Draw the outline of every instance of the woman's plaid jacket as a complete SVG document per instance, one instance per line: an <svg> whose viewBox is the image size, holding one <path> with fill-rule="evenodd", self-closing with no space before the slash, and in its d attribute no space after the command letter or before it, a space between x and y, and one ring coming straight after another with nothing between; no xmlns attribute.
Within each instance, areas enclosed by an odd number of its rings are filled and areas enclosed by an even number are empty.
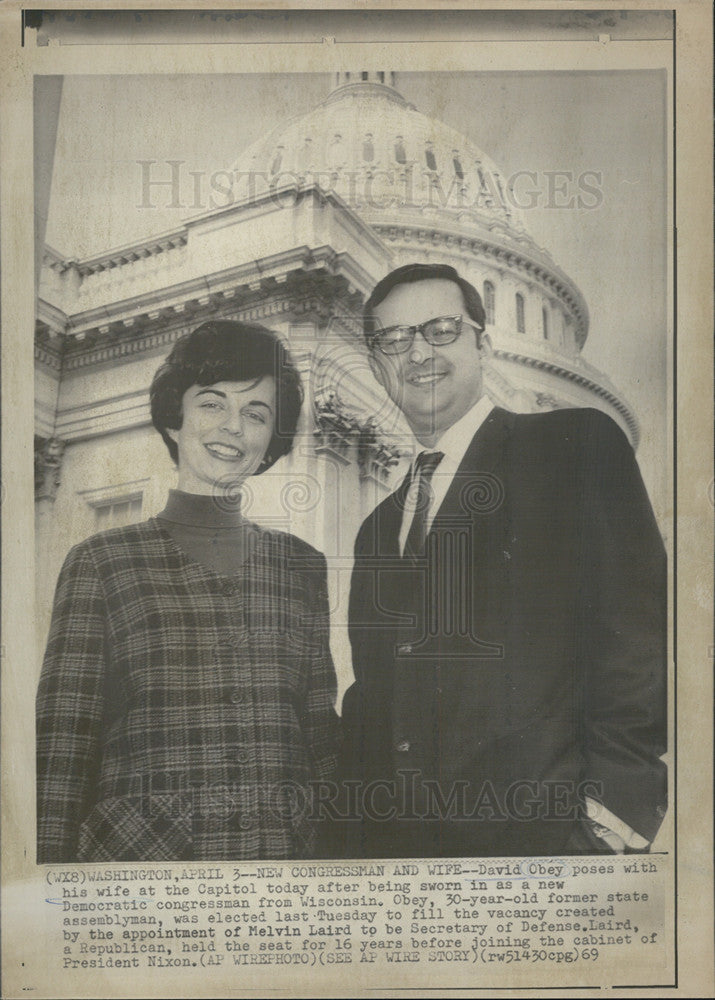
<svg viewBox="0 0 715 1000"><path fill-rule="evenodd" d="M281 858L310 856L316 837L310 802L312 783L333 778L338 722L334 709L336 679L330 652L325 557L290 534L260 530L258 545L235 576L221 576L189 558L155 518L138 524L101 533L76 546L68 555L58 581L51 627L37 697L38 862Z"/></svg>

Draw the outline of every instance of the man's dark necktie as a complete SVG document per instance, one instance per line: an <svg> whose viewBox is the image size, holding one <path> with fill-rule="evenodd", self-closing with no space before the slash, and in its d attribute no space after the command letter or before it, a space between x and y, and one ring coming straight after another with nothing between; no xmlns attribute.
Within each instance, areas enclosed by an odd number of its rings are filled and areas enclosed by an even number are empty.
<svg viewBox="0 0 715 1000"><path fill-rule="evenodd" d="M424 549L427 533L428 518L432 496L431 479L437 467L445 455L441 452L430 452L422 451L415 461L415 474L418 479L414 516L405 542L404 555L414 557L420 556Z"/></svg>

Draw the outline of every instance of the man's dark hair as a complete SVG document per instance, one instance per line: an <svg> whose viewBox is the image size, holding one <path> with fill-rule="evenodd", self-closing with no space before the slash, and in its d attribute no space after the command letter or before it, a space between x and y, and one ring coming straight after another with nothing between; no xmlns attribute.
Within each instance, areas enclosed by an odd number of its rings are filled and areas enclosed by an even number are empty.
<svg viewBox="0 0 715 1000"><path fill-rule="evenodd" d="M174 462L178 464L178 447L166 431L180 429L183 421L182 404L184 393L193 385L207 386L223 381L238 382L257 381L266 376L273 376L276 388L276 410L274 432L264 460L256 473L264 472L279 458L291 451L303 398L300 376L281 340L271 331L261 326L226 320L206 322L193 331L177 340L170 354L155 374L150 390L150 399L152 422L161 435Z"/></svg>
<svg viewBox="0 0 715 1000"><path fill-rule="evenodd" d="M482 333L485 327L485 313L481 297L473 285L461 277L453 267L445 264L437 264L412 263L393 270L376 285L364 306L363 317L363 329L368 346L376 330L374 308L380 304L396 286L431 279L447 280L456 284L461 290L469 317Z"/></svg>

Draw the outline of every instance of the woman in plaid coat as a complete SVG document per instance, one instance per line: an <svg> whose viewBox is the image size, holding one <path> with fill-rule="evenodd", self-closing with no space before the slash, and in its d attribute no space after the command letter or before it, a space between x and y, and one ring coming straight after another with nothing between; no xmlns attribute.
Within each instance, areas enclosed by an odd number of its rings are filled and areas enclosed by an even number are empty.
<svg viewBox="0 0 715 1000"><path fill-rule="evenodd" d="M152 419L178 466L179 479L162 514L138 524L102 532L72 549L61 571L37 700L38 862L282 858L311 856L317 828L311 812L311 787L333 777L337 735L336 680L330 652L325 556L291 534L264 530L240 517L235 491L247 477L267 469L292 446L302 398L299 376L278 339L264 328L224 321L205 324L178 341L150 388Z"/></svg>

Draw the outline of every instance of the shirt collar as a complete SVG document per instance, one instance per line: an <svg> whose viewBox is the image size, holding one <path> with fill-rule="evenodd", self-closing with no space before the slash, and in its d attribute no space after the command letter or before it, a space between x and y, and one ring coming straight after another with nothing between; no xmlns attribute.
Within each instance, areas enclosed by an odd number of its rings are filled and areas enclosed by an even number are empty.
<svg viewBox="0 0 715 1000"><path fill-rule="evenodd" d="M427 449L414 438L415 458L422 450L442 451L445 457L442 461L456 468L460 465L468 447L476 433L494 408L493 402L487 395L483 395L463 416L446 430L432 448Z"/></svg>

